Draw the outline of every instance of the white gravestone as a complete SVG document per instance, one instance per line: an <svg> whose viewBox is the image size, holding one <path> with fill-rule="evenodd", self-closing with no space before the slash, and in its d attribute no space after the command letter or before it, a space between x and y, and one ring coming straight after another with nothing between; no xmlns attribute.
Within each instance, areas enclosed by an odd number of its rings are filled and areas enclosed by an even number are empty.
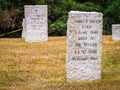
<svg viewBox="0 0 120 90"><path fill-rule="evenodd" d="M25 41L28 42L36 42L47 41L48 39L48 25L47 21L48 23L47 16L47 5L33 5L35 6L31 5L25 5L25 13L26 27L26 32Z"/></svg>
<svg viewBox="0 0 120 90"><path fill-rule="evenodd" d="M72 82L77 81L77 82L84 81L90 81L98 79L102 78L101 77L101 63L102 47L102 43L101 45L102 39L102 31L103 31L102 27L103 17L102 19L103 14L102 13L94 12L86 12L76 11L72 11L68 13L70 14L69 15L67 25L67 51L66 62L67 80L68 82Z"/></svg>
<svg viewBox="0 0 120 90"><path fill-rule="evenodd" d="M25 19L23 19L22 26L23 27L22 34L22 38L25 38L26 34L26 30L25 27L26 27L25 23Z"/></svg>
<svg viewBox="0 0 120 90"><path fill-rule="evenodd" d="M112 27L112 39L116 41L120 40L120 24L113 24Z"/></svg>

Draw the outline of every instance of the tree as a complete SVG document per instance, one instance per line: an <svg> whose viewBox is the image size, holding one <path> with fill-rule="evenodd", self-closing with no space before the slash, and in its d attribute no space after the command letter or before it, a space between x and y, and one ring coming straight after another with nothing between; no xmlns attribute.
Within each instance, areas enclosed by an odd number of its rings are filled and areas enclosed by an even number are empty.
<svg viewBox="0 0 120 90"><path fill-rule="evenodd" d="M0 8L0 26L1 30L0 33L3 33L14 30L15 29L21 28L22 27L21 22L22 24L22 20L24 16L24 10L23 12L24 8L24 5L27 5L32 4L33 5L38 3L38 0L0 0L1 7Z"/></svg>
<svg viewBox="0 0 120 90"><path fill-rule="evenodd" d="M104 31L105 29L104 34L111 34L111 26L112 24L116 24L120 22L120 11L119 13L120 9L120 6L119 8L120 4L120 1L118 0L114 0L110 5L109 4L105 10L104 8Z"/></svg>

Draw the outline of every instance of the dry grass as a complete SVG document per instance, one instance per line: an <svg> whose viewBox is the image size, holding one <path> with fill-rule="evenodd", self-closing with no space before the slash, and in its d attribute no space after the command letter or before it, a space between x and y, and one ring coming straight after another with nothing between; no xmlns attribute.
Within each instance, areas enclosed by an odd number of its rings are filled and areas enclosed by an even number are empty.
<svg viewBox="0 0 120 90"><path fill-rule="evenodd" d="M66 53L66 37L49 37L49 41L48 42L36 43L25 43L23 39L13 38L15 39L7 38L0 38L0 90L120 90L120 41L113 41L111 40L111 36L104 36L103 39L103 48L102 69L102 79L97 81L89 82L85 83L85 82L76 83L78 82L68 83L66 81L65 63Z"/></svg>

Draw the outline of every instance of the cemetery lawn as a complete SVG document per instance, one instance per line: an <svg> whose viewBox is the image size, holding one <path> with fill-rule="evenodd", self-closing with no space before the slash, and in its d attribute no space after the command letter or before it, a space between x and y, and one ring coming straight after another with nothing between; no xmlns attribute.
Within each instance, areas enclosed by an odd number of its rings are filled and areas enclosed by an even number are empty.
<svg viewBox="0 0 120 90"><path fill-rule="evenodd" d="M102 65L102 76L101 80L98 80L90 82L82 82L76 83L78 82L68 83L66 81L66 72L65 68L66 50L66 37L49 37L49 41L48 42L34 43L25 43L23 39L19 38L0 38L0 90L120 90L120 41L112 41L111 36L103 36L103 44Z"/></svg>

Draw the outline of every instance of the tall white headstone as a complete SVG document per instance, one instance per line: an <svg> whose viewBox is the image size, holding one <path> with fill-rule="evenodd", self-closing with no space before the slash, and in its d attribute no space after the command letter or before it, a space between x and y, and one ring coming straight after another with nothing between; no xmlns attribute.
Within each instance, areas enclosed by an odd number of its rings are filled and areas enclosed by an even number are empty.
<svg viewBox="0 0 120 90"><path fill-rule="evenodd" d="M47 16L47 5L33 5L35 6L31 5L25 5L25 13L26 27L26 32L25 41L28 42L36 42L47 41L48 39L48 25L47 21L48 23Z"/></svg>
<svg viewBox="0 0 120 90"><path fill-rule="evenodd" d="M113 24L112 27L112 38L115 42L116 41L120 40L120 24Z"/></svg>
<svg viewBox="0 0 120 90"><path fill-rule="evenodd" d="M102 78L101 77L101 63L102 47L102 43L101 45L102 39L102 34L103 28L102 30L103 15L102 13L94 12L88 12L74 11L70 11L69 14L67 25L67 51L66 62L67 80L69 82L78 81L76 82L85 81L90 81L98 79Z"/></svg>

